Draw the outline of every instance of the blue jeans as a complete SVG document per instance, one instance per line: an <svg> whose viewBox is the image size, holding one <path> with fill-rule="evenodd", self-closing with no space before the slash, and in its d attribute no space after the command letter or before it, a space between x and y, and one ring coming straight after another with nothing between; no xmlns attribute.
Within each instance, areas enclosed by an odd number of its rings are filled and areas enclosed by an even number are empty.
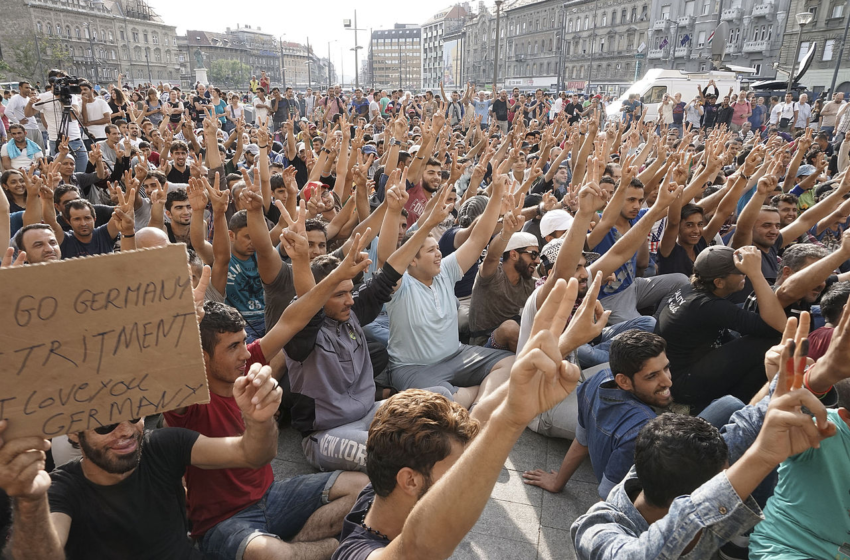
<svg viewBox="0 0 850 560"><path fill-rule="evenodd" d="M719 429L728 423L731 415L744 407L746 404L734 396L728 395L715 400L704 409L698 416L707 421L716 428Z"/></svg>
<svg viewBox="0 0 850 560"><path fill-rule="evenodd" d="M253 539L260 536L266 536L287 541L295 537L302 529L311 515L319 508L329 503L329 492L341 471L336 472L297 476L286 480L274 482L260 501L219 523L203 535L198 542L199 548L209 558L220 560L242 559L246 548Z"/></svg>
<svg viewBox="0 0 850 560"><path fill-rule="evenodd" d="M377 342L386 347L388 346L389 328L389 320L387 310L382 310L375 320L368 324L362 327L368 342Z"/></svg>
<svg viewBox="0 0 850 560"><path fill-rule="evenodd" d="M821 126L820 128L820 132L825 132L828 136L828 141L832 140L835 128L835 126Z"/></svg>
<svg viewBox="0 0 850 560"><path fill-rule="evenodd" d="M577 352L579 364L582 369L586 369L609 361L608 359L610 346L614 337L623 332L630 330L639 330L647 332L653 332L656 322L655 318L651 316L641 316L636 318L632 319L604 328L602 334L602 340L598 345L585 344L578 348Z"/></svg>
<svg viewBox="0 0 850 560"><path fill-rule="evenodd" d="M75 159L75 172L85 172L87 168L88 160L87 152L84 144L81 139L75 139L73 140L69 140L69 147ZM50 148L50 154L55 156L57 152L57 142L51 140L49 144Z"/></svg>

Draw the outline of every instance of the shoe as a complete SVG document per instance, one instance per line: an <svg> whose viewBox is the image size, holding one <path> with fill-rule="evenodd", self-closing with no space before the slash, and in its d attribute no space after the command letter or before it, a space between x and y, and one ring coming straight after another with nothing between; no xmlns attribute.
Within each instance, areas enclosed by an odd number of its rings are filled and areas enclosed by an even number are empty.
<svg viewBox="0 0 850 560"><path fill-rule="evenodd" d="M720 548L719 557L724 560L748 560L749 534L734 537L728 542Z"/></svg>

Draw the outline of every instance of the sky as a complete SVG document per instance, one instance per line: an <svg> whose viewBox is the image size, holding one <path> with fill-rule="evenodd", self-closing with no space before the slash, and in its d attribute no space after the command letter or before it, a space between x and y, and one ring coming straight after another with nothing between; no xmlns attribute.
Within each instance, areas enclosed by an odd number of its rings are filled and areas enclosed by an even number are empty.
<svg viewBox="0 0 850 560"><path fill-rule="evenodd" d="M226 2L213 9L212 5L170 0L147 0L150 7L160 15L167 24L176 25L178 35L185 35L187 28L211 31L224 32L226 28L247 25L290 41L305 44L309 35L311 47L319 56L327 57L330 42L330 57L339 74L341 66L346 84L354 81L354 52L350 50L355 46L354 33L343 28L343 19L354 19L354 8L357 3L357 27L366 31L358 31L358 43L362 48L359 52L361 64L367 52L369 29L391 29L396 23L415 24L421 25L436 13L453 4L453 0L446 0L445 4L426 2L405 2L403 10L387 9L388 4L379 2L355 3L343 0L287 0L280 2L243 3L239 2Z"/></svg>

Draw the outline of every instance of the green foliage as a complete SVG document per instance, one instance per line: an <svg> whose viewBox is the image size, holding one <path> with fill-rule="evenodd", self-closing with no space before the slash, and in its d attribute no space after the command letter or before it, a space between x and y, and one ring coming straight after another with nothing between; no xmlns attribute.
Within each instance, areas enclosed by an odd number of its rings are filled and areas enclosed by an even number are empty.
<svg viewBox="0 0 850 560"><path fill-rule="evenodd" d="M20 78L30 80L34 82L42 80L42 72L52 68L64 68L71 61L71 55L65 46L58 37L52 36L38 35L34 33L23 33L7 38L4 41L7 57L0 68L0 72L13 74ZM41 68L39 64L39 54L41 62Z"/></svg>
<svg viewBox="0 0 850 560"><path fill-rule="evenodd" d="M250 79L251 73L251 67L237 60L229 59L218 59L211 62L209 70L209 78L211 83L218 85L233 86L245 84Z"/></svg>

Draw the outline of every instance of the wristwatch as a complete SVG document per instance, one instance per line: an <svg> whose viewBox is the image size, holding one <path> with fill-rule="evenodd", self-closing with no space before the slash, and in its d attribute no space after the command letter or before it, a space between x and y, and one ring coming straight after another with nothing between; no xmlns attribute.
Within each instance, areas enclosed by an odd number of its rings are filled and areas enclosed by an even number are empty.
<svg viewBox="0 0 850 560"><path fill-rule="evenodd" d="M401 142L398 140L392 137L389 143L391 147L392 146L401 145Z"/></svg>

